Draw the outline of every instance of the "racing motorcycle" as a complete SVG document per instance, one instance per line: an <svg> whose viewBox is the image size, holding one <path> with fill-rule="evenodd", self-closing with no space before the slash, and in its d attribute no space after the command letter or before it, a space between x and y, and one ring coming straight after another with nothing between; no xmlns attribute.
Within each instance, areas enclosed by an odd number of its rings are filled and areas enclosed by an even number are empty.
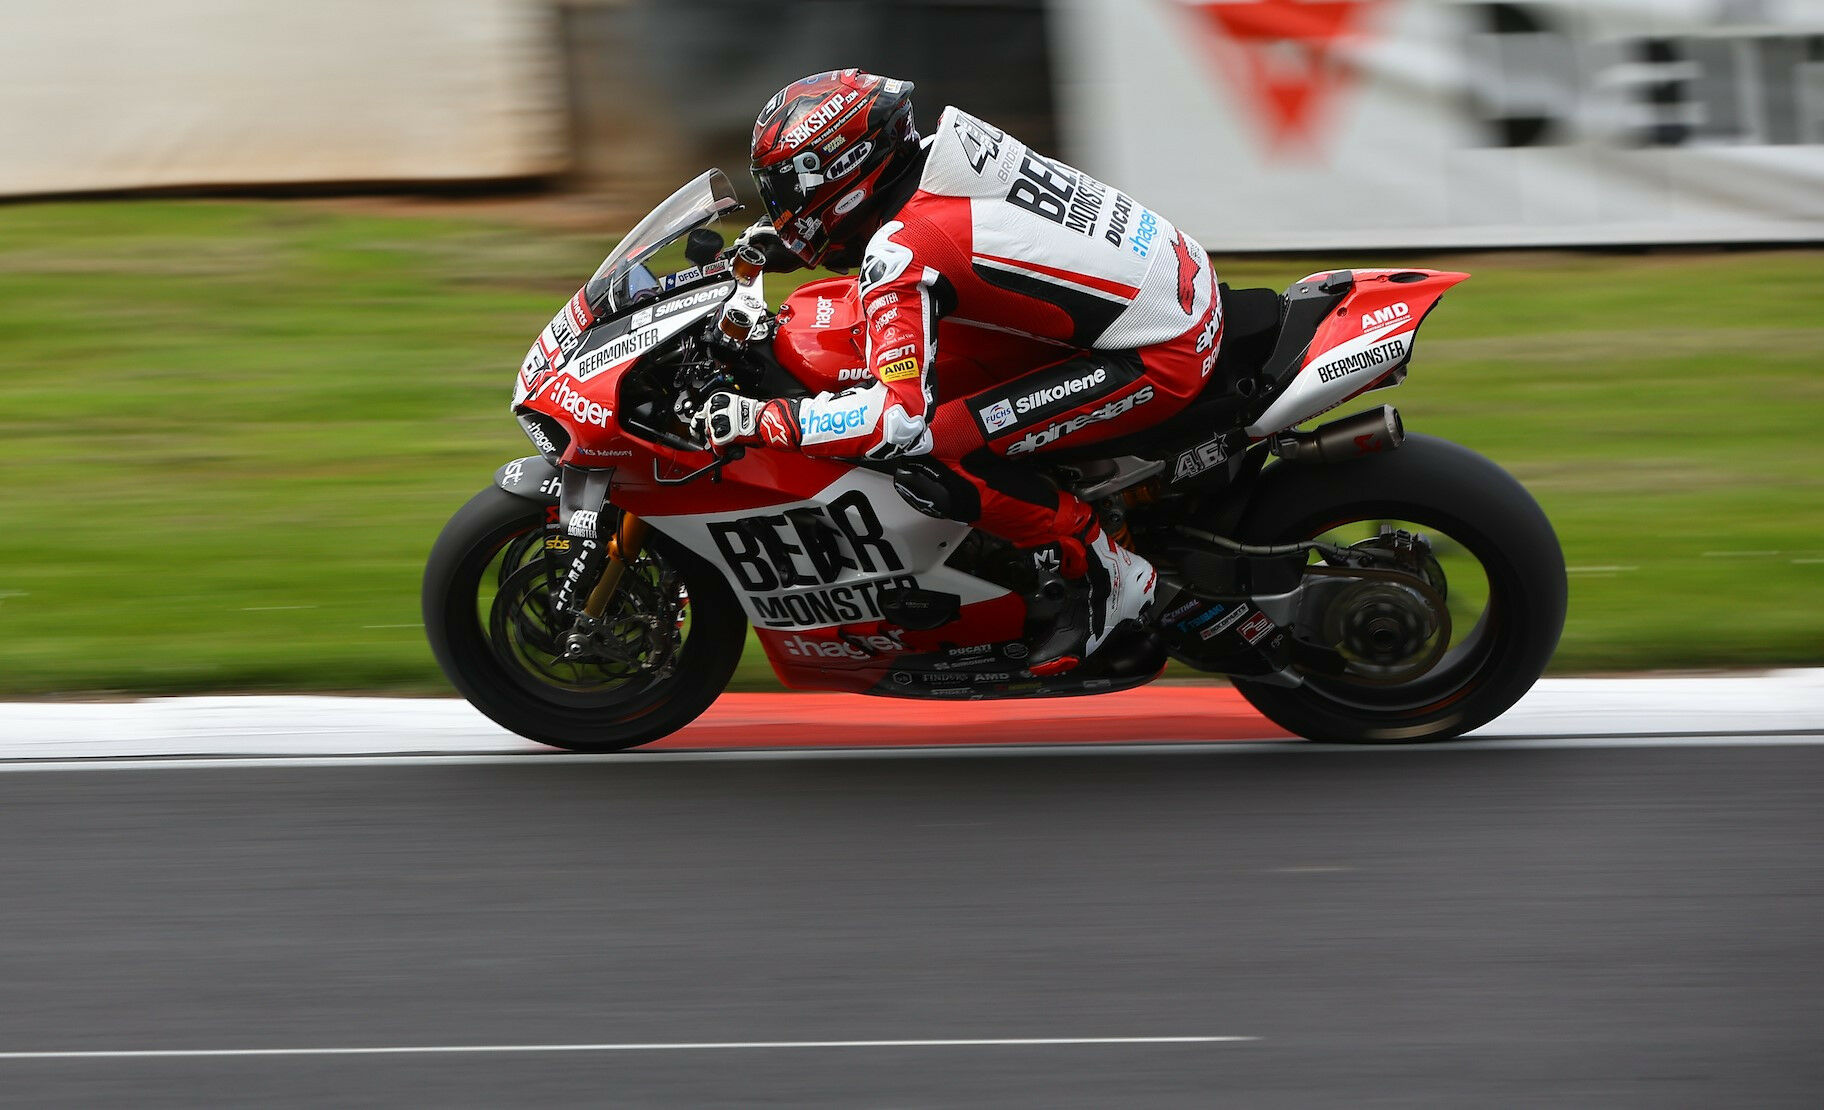
<svg viewBox="0 0 1824 1110"><path fill-rule="evenodd" d="M894 463L821 459L768 449L712 451L690 429L699 405L717 389L777 396L840 390L869 381L856 279L814 279L769 311L758 251L730 251L711 225L740 206L727 176L711 169L648 213L542 331L519 370L510 408L537 452L509 462L448 522L431 552L423 589L425 628L441 668L463 696L500 725L541 743L579 751L624 750L670 734L703 712L729 683L752 628L779 679L789 687L919 699L1000 699L1105 693L1152 682L1170 661L1226 677L1267 718L1300 737L1348 743L1445 740L1495 719L1532 686L1555 651L1567 606L1564 560L1552 527L1528 491L1490 460L1446 440L1408 433L1385 404L1301 431L1316 416L1406 377L1419 324L1464 273L1416 269L1326 270L1277 291L1220 287L1223 339L1205 394L1172 418L1123 439L1072 447L1073 426L1038 429L1048 449L1024 456L1097 509L1103 528L1157 567L1156 603L1073 672L1037 677L1023 667L1041 606L1031 560L969 525L920 513L895 490ZM1003 333L963 328L943 336L940 356L993 365Z"/></svg>

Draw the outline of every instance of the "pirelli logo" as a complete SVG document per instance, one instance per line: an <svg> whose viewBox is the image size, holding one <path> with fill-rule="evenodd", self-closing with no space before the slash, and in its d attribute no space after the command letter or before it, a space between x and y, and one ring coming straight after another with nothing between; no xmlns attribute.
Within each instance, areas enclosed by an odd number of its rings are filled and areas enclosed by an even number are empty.
<svg viewBox="0 0 1824 1110"><path fill-rule="evenodd" d="M916 358L904 358L882 366L879 371L879 377L884 382L891 382L918 378L920 371L920 364Z"/></svg>

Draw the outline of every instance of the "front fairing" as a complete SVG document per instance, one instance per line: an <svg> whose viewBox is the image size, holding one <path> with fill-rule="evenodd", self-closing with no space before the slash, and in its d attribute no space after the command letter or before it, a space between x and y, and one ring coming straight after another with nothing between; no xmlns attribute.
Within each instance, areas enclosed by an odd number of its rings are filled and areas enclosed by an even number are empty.
<svg viewBox="0 0 1824 1110"><path fill-rule="evenodd" d="M699 268L693 267L659 278L649 266L655 256L691 233L740 207L726 174L713 168L682 187L644 217L616 246L589 280L547 324L522 361L513 403L517 408L543 372L568 370L591 329L680 288L727 269L726 261Z"/></svg>
<svg viewBox="0 0 1824 1110"><path fill-rule="evenodd" d="M728 176L718 169L710 169L678 190L654 209L622 238L581 292L592 314L601 319L628 307L666 287L663 282L653 275L647 263L662 250L698 229L741 207Z"/></svg>

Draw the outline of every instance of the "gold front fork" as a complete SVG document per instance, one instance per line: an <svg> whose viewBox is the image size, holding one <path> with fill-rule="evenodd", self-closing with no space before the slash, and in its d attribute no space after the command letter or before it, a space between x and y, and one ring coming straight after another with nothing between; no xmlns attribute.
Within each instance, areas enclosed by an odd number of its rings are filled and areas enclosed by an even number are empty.
<svg viewBox="0 0 1824 1110"><path fill-rule="evenodd" d="M596 584L585 603L584 611L590 618L599 620L608 606L629 563L638 558L651 528L647 523L630 512L622 511L614 536L608 540L607 551L608 560Z"/></svg>

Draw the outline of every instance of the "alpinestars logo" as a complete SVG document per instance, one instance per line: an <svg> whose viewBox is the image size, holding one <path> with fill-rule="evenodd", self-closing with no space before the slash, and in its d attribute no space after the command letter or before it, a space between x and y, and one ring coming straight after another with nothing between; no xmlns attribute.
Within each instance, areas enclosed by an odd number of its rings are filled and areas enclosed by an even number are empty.
<svg viewBox="0 0 1824 1110"><path fill-rule="evenodd" d="M1053 423L1042 429L1031 432L1007 447L1006 455L1012 456L1030 453L1050 445L1065 436L1074 434L1094 423L1110 420L1152 400L1155 394L1152 386L1145 386L1131 394L1110 402L1090 412L1061 422Z"/></svg>
<svg viewBox="0 0 1824 1110"><path fill-rule="evenodd" d="M1213 53L1212 66L1231 82L1237 94L1249 101L1268 148L1276 154L1313 147L1328 107L1354 80L1354 67L1338 53L1340 44L1362 37L1371 19L1387 0L1179 0L1207 30Z"/></svg>
<svg viewBox="0 0 1824 1110"><path fill-rule="evenodd" d="M1182 310L1188 315L1192 313L1195 301L1195 280L1200 268L1181 231L1174 236L1173 246L1177 259L1177 295Z"/></svg>

